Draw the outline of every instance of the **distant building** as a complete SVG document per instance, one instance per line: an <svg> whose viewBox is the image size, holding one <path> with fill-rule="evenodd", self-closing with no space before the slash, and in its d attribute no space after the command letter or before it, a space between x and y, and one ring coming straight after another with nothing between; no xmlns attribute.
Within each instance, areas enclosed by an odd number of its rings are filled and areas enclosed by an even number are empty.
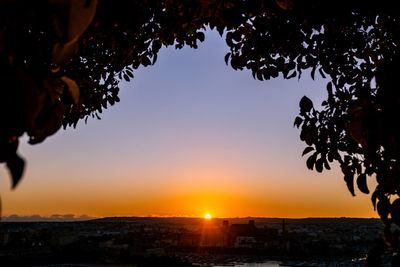
<svg viewBox="0 0 400 267"><path fill-rule="evenodd" d="M8 230L4 228L0 225L0 245L2 246L7 245L7 244L9 241L9 230Z"/></svg>
<svg viewBox="0 0 400 267"><path fill-rule="evenodd" d="M182 233L184 234L180 234L179 237L178 245L182 247L196 247L200 246L201 236L201 234L193 233Z"/></svg>
<svg viewBox="0 0 400 267"><path fill-rule="evenodd" d="M53 245L62 246L63 246L75 243L76 242L79 240L79 234L76 232L70 231L67 231L63 232L59 232L54 235L52 239L52 241Z"/></svg>
<svg viewBox="0 0 400 267"><path fill-rule="evenodd" d="M257 243L255 238L251 236L237 236L235 240L234 248L254 248L256 244Z"/></svg>
<svg viewBox="0 0 400 267"><path fill-rule="evenodd" d="M256 241L255 237L257 228L256 228L254 220L249 220L249 224L235 224L229 225L229 220L222 220L222 226L218 228L205 228L202 232L200 238L200 247L210 247L241 248L253 248Z"/></svg>

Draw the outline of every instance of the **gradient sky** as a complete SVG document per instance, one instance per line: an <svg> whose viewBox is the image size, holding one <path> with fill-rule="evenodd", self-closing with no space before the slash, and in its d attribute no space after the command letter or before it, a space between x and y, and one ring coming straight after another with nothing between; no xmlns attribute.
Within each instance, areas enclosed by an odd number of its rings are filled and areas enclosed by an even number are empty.
<svg viewBox="0 0 400 267"><path fill-rule="evenodd" d="M0 192L5 216L13 214L49 216L53 214L85 214L96 217L111 216L202 216L208 212L215 217L237 217L251 216L274 217L376 217L369 196L357 191L353 198L348 191L338 167L319 173L307 169L301 154L306 145L299 140L299 130L293 127L293 122L299 110L298 101L305 94L319 104L325 96L325 82L321 79L314 81L305 73L301 79L284 80L280 78L262 82L253 79L250 71L235 71L224 64L224 56L228 49L223 39L215 32L207 32L206 41L196 50L188 48L176 51L173 47L161 49L156 65L139 69L130 83L121 83L120 102L102 113L102 120L89 119L87 124L81 121L76 129L61 130L42 144L34 146L26 144L25 137L18 151L27 159L27 168L23 179L15 191L10 190L11 185L6 168L0 168ZM372 190L375 185L371 178L369 185Z"/></svg>

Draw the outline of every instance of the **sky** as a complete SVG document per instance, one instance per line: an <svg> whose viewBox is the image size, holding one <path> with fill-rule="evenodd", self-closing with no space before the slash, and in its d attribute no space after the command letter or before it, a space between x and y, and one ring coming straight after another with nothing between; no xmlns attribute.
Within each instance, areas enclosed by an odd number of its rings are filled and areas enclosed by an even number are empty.
<svg viewBox="0 0 400 267"><path fill-rule="evenodd" d="M301 154L306 145L299 138L300 131L292 125L299 111L298 102L306 94L317 106L326 97L325 82L320 76L314 81L305 73L301 79L284 80L280 77L269 81L254 80L249 70L237 71L225 65L224 56L228 51L225 41L214 31L207 31L205 41L199 45L199 49L184 48L178 51L172 47L161 49L156 64L136 71L134 80L128 83L121 81L120 102L102 113L101 120L89 119L86 125L82 120L75 129L60 130L39 145L28 145L26 136L20 141L19 152L28 161L23 179L15 190L11 190L11 183L6 168L0 168L0 194L2 201L3 216L31 216L52 217L63 216L81 218L115 216L190 216L201 217L208 213L215 217L284 217L289 218L312 217L376 217L369 196L357 191L354 198L348 191L338 166L334 165L331 171L320 173L308 170ZM370 191L376 184L370 177L369 183Z"/></svg>

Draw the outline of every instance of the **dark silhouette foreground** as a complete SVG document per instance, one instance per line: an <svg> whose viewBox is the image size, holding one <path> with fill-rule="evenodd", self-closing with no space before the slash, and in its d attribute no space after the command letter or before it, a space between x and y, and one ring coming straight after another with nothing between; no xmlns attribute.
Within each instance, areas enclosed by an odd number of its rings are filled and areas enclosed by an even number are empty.
<svg viewBox="0 0 400 267"><path fill-rule="evenodd" d="M400 224L400 202L398 198L400 187L400 127L397 127L400 108L400 94L396 87L400 54L400 16L390 1L357 1L277 0L181 0L177 1L165 0L92 0L80 1L48 0L36 1L13 0L0 2L0 76L1 80L0 117L0 162L5 162L10 171L14 188L22 176L24 162L16 152L20 135L27 133L31 144L36 144L58 131L60 127L76 126L79 120L98 116L104 109L118 101L118 83L123 79L128 81L134 78L134 69L155 64L161 46L190 47L197 48L197 42L204 40L205 27L216 28L220 34L225 36L230 52L225 55L225 62L235 70L250 69L254 78L261 80L275 78L280 75L287 79L300 78L304 70L310 70L313 79L316 74L327 78L328 97L322 104L322 110L317 110L306 96L300 102L300 114L295 120L295 125L301 129L300 137L307 145L303 155L308 154L307 167L322 172L333 161L339 161L349 191L354 195L354 180L361 192L368 194L367 178L373 176L379 182L372 194L372 202L386 226L384 236L385 244L395 252L398 246L398 234L390 230L391 223Z"/></svg>

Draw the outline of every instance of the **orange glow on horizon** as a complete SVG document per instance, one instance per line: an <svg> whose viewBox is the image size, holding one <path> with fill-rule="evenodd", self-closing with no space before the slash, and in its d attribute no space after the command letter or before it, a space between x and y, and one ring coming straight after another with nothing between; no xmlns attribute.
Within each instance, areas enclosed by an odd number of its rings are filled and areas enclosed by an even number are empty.
<svg viewBox="0 0 400 267"><path fill-rule="evenodd" d="M212 218L210 214L206 214L204 217L204 218L209 220L210 219Z"/></svg>
<svg viewBox="0 0 400 267"><path fill-rule="evenodd" d="M264 197L257 194L247 194L232 190L233 192L220 191L210 192L210 189L193 191L186 194L174 191L171 195L166 194L155 197L156 192L149 192L147 198L140 195L133 196L123 191L118 195L114 192L95 191L82 193L76 191L74 198L64 200L52 201L56 198L55 193L50 191L35 198L34 191L24 192L24 188L10 192L1 192L5 197L3 213L4 216L16 214L22 216L39 215L49 217L55 214L74 214L78 216L86 214L93 217L127 216L152 217L199 217L207 220L207 213L211 218L254 217L273 217L290 218L313 217L377 217L376 213L368 206L364 205L369 199L368 195L359 195L355 199L345 191L339 195L338 190L325 193L328 196L324 199L319 194L311 195L304 190L292 191L279 201L273 191L269 191ZM100 201L92 201L97 195L108 196ZM319 197L319 202L315 201ZM26 194L23 198L22 193ZM336 200L332 200L335 196Z"/></svg>
<svg viewBox="0 0 400 267"><path fill-rule="evenodd" d="M139 182L128 175L115 176L121 181L117 184L112 180L105 180L95 188L88 183L94 183L95 179L90 178L84 179L82 175L78 175L79 182L71 183L66 180L60 180L51 183L53 189L45 191L39 190L46 187L49 181L41 181L27 180L15 191L2 190L1 194L3 198L3 216L14 215L25 216L38 215L49 217L60 214L88 215L92 217L134 216L145 217L193 217L207 220L206 213L213 218L254 217L301 218L306 217L377 217L376 213L370 206L370 196L358 194L355 199L350 195L342 181L335 179L339 174L332 172L325 175L331 179L326 179L327 186L321 186L321 177L314 173L296 178L306 182L296 183L282 174L277 173L250 183L244 171L234 174L228 167L209 170L205 167L202 173L200 167L187 168L187 170L166 176L168 180L161 179L161 174L157 173ZM6 189L8 179L1 179L1 187ZM321 188L310 193L309 188ZM65 197L57 198L62 193ZM248 177L254 175L249 172ZM99 175L96 179L102 179Z"/></svg>

